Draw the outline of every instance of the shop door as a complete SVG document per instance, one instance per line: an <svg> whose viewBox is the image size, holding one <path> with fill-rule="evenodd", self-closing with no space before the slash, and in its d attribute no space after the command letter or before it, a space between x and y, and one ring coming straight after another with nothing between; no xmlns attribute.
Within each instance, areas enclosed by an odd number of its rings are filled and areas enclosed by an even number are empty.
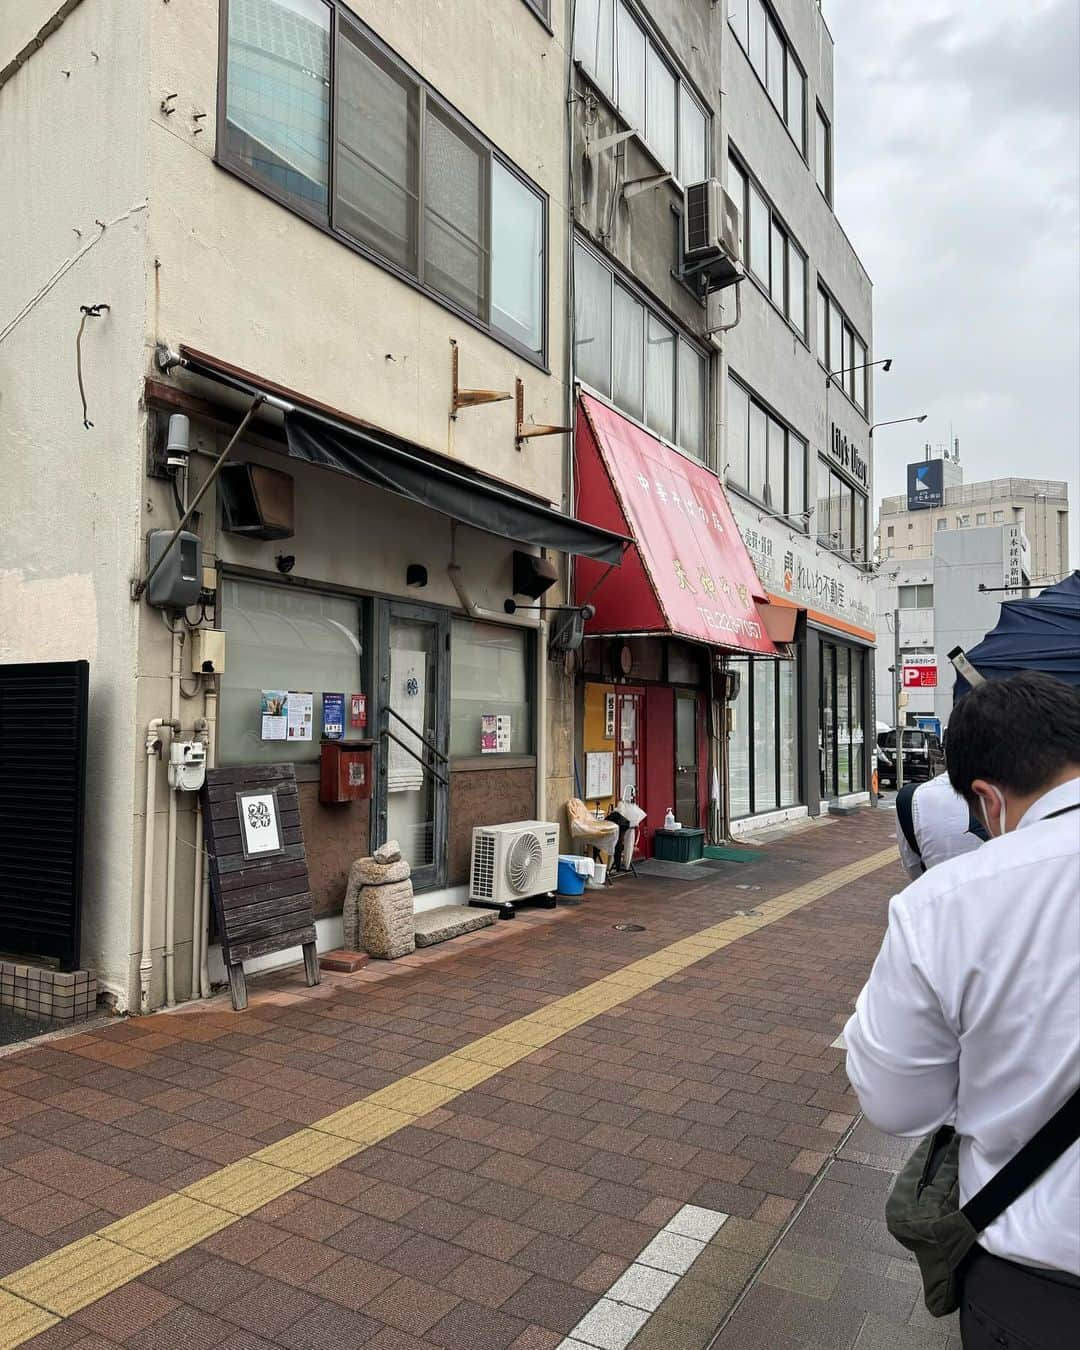
<svg viewBox="0 0 1080 1350"><path fill-rule="evenodd" d="M819 718L820 788L822 800L836 798L837 744L836 647L827 643L821 643Z"/></svg>
<svg viewBox="0 0 1080 1350"><path fill-rule="evenodd" d="M675 703L675 818L687 828L697 828L700 824L698 790L698 750L697 717L698 698L695 692L677 689Z"/></svg>
<svg viewBox="0 0 1080 1350"><path fill-rule="evenodd" d="M644 698L642 692L628 692L620 690L616 696L616 716L617 730L616 753L616 791L618 799L645 805L639 801L643 791L644 779L642 760L644 707Z"/></svg>
<svg viewBox="0 0 1080 1350"><path fill-rule="evenodd" d="M445 882L448 807L449 627L446 611L392 602L383 609L381 694L379 714L379 843L396 838L411 868L414 889L437 887Z"/></svg>

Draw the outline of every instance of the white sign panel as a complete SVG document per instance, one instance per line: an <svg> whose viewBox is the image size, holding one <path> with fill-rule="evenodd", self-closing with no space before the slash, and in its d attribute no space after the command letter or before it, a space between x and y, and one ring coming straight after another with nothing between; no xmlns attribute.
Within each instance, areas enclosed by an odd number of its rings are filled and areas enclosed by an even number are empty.
<svg viewBox="0 0 1080 1350"><path fill-rule="evenodd" d="M586 753L586 788L585 795L587 800L610 797L613 792L613 753L609 751Z"/></svg>
<svg viewBox="0 0 1080 1350"><path fill-rule="evenodd" d="M1005 529L1004 584L1008 589L1022 590L1024 586L1024 575L1030 573L1030 548L1029 543L1021 527L1017 526L1010 526Z"/></svg>
<svg viewBox="0 0 1080 1350"><path fill-rule="evenodd" d="M237 793L237 803L242 827L245 856L250 857L283 851L275 794L271 792Z"/></svg>
<svg viewBox="0 0 1080 1350"><path fill-rule="evenodd" d="M872 579L824 548L817 547L812 539L778 522L759 522L753 508L745 507L751 518L744 521L740 502L736 519L760 580L767 592L797 605L873 633L875 628L875 608Z"/></svg>

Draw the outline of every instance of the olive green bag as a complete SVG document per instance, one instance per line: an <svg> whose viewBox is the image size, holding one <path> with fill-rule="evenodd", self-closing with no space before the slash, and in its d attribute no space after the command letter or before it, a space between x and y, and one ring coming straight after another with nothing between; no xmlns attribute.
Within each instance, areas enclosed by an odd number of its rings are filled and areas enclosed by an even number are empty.
<svg viewBox="0 0 1080 1350"><path fill-rule="evenodd" d="M989 1182L961 1208L959 1201L959 1135L948 1125L923 1139L898 1176L886 1203L886 1223L892 1236L915 1255L922 1274L925 1305L931 1314L941 1318L959 1307L958 1271L980 1235L1080 1137L1080 1088Z"/></svg>

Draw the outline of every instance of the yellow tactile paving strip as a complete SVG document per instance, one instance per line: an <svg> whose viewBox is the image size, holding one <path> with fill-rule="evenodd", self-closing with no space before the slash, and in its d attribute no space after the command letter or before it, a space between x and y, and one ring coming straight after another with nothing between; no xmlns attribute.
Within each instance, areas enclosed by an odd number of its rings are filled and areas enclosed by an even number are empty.
<svg viewBox="0 0 1080 1350"><path fill-rule="evenodd" d="M449 1102L599 1014L617 1006L731 944L896 860L895 845L758 905L758 914L729 918L663 948L468 1045L188 1187L0 1279L0 1350L13 1350L56 1323L258 1209Z"/></svg>

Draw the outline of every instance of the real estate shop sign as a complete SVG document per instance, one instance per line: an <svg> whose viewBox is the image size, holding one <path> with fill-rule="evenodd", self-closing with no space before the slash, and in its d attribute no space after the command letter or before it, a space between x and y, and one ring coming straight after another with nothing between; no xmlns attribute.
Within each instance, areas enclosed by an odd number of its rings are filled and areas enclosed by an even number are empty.
<svg viewBox="0 0 1080 1350"><path fill-rule="evenodd" d="M795 535L789 528L767 526L758 522L755 515L745 522L737 517L737 522L762 584L769 594L872 634L875 626L875 612L871 580L828 552L817 548L808 537Z"/></svg>
<svg viewBox="0 0 1080 1350"><path fill-rule="evenodd" d="M908 510L940 508L943 504L944 488L943 459L935 459L907 465L907 488Z"/></svg>

